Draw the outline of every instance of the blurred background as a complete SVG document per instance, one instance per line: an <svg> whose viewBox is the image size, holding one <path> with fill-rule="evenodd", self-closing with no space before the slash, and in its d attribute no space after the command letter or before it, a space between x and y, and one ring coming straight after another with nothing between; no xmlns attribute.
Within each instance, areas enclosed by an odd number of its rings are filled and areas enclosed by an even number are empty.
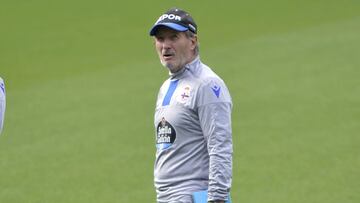
<svg viewBox="0 0 360 203"><path fill-rule="evenodd" d="M340 203L360 202L360 124L360 58L360 2L353 0L307 0L297 1L275 0L271 1L259 0L221 1L156 0L152 1L76 0L51 1L39 0L1 0L0 13L0 76L4 79L7 92L7 106L3 133L0 137L0 203L38 203L43 202L92 203L155 202L155 191L153 185L153 164L155 156L155 138L153 122L153 115L156 97L159 87L168 76L167 70L161 66L148 31L160 15L169 8L176 6L190 12L198 24L201 56L203 62L208 65L226 81L234 102L233 115L234 166L232 194L233 202L262 203Z"/></svg>

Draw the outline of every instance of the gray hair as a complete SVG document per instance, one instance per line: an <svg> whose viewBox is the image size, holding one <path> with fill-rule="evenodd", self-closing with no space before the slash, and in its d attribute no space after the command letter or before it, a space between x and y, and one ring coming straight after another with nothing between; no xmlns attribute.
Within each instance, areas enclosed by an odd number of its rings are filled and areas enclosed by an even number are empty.
<svg viewBox="0 0 360 203"><path fill-rule="evenodd" d="M188 29L185 33L186 37L190 39L191 38L193 38L197 35L189 30ZM197 40L195 50L194 49L194 54L197 56L199 53L199 44Z"/></svg>

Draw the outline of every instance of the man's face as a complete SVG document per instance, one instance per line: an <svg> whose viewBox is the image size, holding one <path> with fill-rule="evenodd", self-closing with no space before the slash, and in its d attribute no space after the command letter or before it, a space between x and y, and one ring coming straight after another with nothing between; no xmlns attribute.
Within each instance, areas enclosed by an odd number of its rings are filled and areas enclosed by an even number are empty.
<svg viewBox="0 0 360 203"><path fill-rule="evenodd" d="M193 59L194 55L194 51L196 43L196 37L192 38L188 38L184 32L180 32L170 29L166 27L160 27L157 31L155 37L155 46L160 59L161 63L166 67L173 73L177 72Z"/></svg>

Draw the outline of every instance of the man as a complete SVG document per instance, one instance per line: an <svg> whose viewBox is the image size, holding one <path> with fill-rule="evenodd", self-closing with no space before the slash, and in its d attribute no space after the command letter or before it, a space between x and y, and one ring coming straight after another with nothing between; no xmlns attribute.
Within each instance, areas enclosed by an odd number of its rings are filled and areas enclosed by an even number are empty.
<svg viewBox="0 0 360 203"><path fill-rule="evenodd" d="M226 85L211 69L200 61L197 34L197 26L192 17L185 11L175 8L169 10L158 19L150 31L150 36L154 36L154 43L162 65L168 68L170 73L170 78L165 81L160 89L157 100L155 113L156 143L157 150L154 171L154 180L157 193L157 203L192 203L196 192L207 190L207 201L212 202L223 203L229 198L232 176L232 142L231 115L232 101Z"/></svg>
<svg viewBox="0 0 360 203"><path fill-rule="evenodd" d="M0 134L1 134L3 127L4 118L5 110L5 87L3 79L0 76Z"/></svg>

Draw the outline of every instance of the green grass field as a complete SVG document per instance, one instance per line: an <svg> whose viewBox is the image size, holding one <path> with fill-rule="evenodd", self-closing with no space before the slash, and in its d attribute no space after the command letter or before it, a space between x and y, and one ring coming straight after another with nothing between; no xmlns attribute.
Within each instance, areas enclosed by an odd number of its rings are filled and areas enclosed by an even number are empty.
<svg viewBox="0 0 360 203"><path fill-rule="evenodd" d="M225 80L232 94L234 106L233 114L234 168L232 195L234 203L360 203L360 39L360 2L353 0L314 0L292 1L281 0L211 1L160 0L139 2L135 1L124 2L112 0L96 1L47 1L43 0L23 1L2 0L0 5L0 76L5 79L7 91L7 106L4 132L0 137L0 203L96 203L155 202L155 192L153 186L153 164L155 153L153 122L153 112L158 88L167 77L167 71L160 64L147 31L162 12L175 5L191 12L198 24L201 58Z"/></svg>

